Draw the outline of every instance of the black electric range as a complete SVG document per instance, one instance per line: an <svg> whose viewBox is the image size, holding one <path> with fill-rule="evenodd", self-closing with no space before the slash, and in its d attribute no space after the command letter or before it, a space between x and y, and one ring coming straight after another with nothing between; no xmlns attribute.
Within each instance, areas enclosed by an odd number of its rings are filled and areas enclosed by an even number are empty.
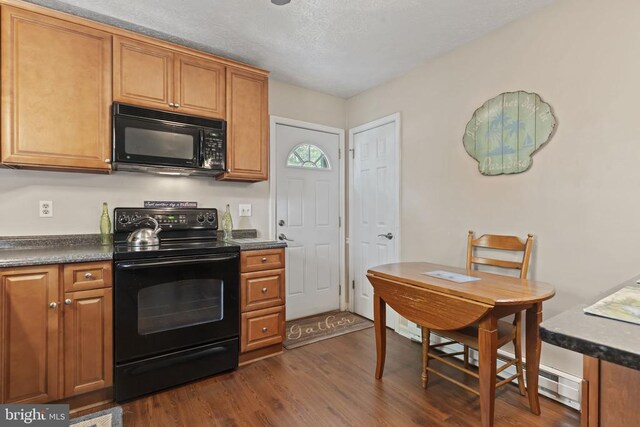
<svg viewBox="0 0 640 427"><path fill-rule="evenodd" d="M239 259L240 247L217 240L218 217L216 209L166 209L116 208L114 212L114 332L115 364L114 375L115 401L123 401L237 367L239 350ZM151 221L142 221L147 217L153 218L161 225L160 246L132 247L127 245L126 238L133 230L145 226L151 227Z"/></svg>

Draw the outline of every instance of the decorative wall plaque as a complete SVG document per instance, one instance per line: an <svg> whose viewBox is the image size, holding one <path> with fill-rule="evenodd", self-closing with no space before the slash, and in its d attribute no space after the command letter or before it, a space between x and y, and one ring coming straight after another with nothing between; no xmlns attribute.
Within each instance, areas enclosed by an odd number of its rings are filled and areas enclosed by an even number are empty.
<svg viewBox="0 0 640 427"><path fill-rule="evenodd" d="M523 172L530 168L532 161L532 155L547 143L551 137L556 124L556 120L551 110L550 105L542 101L539 95L522 91L501 94L486 102L474 112L473 116L466 126L463 142L465 149L469 155L478 161L479 171L484 175L514 174Z"/></svg>

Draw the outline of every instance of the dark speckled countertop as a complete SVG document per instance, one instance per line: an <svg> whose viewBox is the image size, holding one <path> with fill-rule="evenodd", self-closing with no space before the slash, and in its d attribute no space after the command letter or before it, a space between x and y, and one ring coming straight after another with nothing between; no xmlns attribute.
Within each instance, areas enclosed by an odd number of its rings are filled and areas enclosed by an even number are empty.
<svg viewBox="0 0 640 427"><path fill-rule="evenodd" d="M0 237L0 268L52 264L73 263L112 260L113 256L113 247L109 245L101 245L99 234L79 235L22 236L16 237ZM242 250L252 250L269 249L286 247L285 242L257 239L257 230L233 230L233 243L239 245ZM220 232L218 238L223 239Z"/></svg>
<svg viewBox="0 0 640 427"><path fill-rule="evenodd" d="M588 304L576 307L544 321L541 325L541 339L546 342L589 356L631 368L640 370L640 325L615 320L583 313L584 308L615 292L624 286L635 285L640 276L637 276L610 290L601 294Z"/></svg>
<svg viewBox="0 0 640 427"><path fill-rule="evenodd" d="M64 235L62 236L38 236L16 237L0 237L0 268L37 265L85 262L111 260L113 256L113 249L111 245L101 245L99 235Z"/></svg>

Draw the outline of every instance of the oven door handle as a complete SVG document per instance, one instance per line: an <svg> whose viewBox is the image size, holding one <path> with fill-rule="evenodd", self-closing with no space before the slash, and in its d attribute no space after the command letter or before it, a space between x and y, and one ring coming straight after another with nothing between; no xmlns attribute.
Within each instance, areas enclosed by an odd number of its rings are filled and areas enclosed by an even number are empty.
<svg viewBox="0 0 640 427"><path fill-rule="evenodd" d="M231 260L238 258L238 254L230 254L232 255L208 256L203 258L191 259L174 260L158 261L144 262L116 263L116 269L123 270L127 270L140 269L154 267L174 266L191 265Z"/></svg>

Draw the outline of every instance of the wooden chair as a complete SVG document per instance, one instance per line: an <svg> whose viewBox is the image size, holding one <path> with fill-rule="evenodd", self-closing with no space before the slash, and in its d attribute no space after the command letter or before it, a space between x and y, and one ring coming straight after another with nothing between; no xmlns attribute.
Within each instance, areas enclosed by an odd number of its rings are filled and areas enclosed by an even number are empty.
<svg viewBox="0 0 640 427"><path fill-rule="evenodd" d="M422 326L423 357L422 382L423 389L427 387L428 373L433 373L475 394L480 395L478 391L429 366L429 360L433 359L463 372L479 380L478 374L469 369L469 348L478 349L478 325L474 324L459 330L447 331L433 331L450 341L448 341L430 346L430 338L431 330ZM526 278L528 270L533 240L533 235L529 233L525 242L515 236L484 235L475 240L473 231L469 231L468 238L466 269L471 270L474 265L487 265L507 269L520 270L519 278ZM522 329L521 325L522 312L515 314L513 322L501 320L498 323L498 349L511 341L514 346L515 358L511 359L501 355L497 356L507 363L496 370L496 375L513 365L516 365L516 374L508 378L496 382L496 389L517 379L520 394L524 396L526 392L524 385L522 357ZM481 248L505 251L523 252L521 262L475 256L473 248ZM463 352L435 354L430 350L454 344L463 344ZM446 358L463 355L463 365L458 364Z"/></svg>

